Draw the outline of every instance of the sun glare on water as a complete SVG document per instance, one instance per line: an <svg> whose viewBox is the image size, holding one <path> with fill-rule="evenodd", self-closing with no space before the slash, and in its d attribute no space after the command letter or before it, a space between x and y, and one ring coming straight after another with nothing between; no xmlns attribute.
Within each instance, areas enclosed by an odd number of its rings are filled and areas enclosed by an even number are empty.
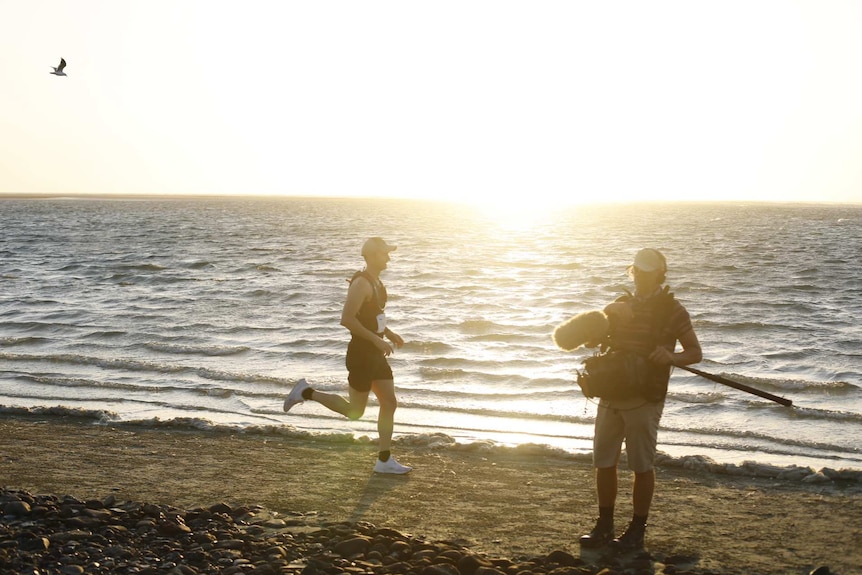
<svg viewBox="0 0 862 575"><path fill-rule="evenodd" d="M576 202L551 196L534 195L506 196L498 196L488 195L486 196L466 198L461 201L474 209L479 217L502 228L517 231L526 231L542 225L547 222L560 212L573 206Z"/></svg>

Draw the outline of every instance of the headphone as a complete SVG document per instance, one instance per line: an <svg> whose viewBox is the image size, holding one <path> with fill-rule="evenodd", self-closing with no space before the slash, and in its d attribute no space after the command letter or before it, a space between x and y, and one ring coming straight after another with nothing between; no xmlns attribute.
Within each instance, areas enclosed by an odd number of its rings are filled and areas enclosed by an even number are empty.
<svg viewBox="0 0 862 575"><path fill-rule="evenodd" d="M666 258L662 253L655 249L651 248L647 248L652 252L657 255L662 265L658 279L659 284L663 284L666 280L667 266Z"/></svg>

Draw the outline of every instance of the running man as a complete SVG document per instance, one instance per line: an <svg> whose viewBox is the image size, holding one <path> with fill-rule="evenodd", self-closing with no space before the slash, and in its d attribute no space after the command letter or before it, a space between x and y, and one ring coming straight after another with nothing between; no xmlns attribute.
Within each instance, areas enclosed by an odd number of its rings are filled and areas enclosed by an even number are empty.
<svg viewBox="0 0 862 575"><path fill-rule="evenodd" d="M379 403L378 425L379 441L379 453L374 468L375 473L402 474L410 472L413 468L400 464L390 453L395 413L397 406L393 374L386 358L393 353L393 346L401 348L404 342L400 336L387 327L384 309L387 301L387 292L379 277L380 273L387 268L390 252L395 251L398 246L387 244L381 237L371 237L364 243L361 254L366 263L365 269L355 273L351 280L340 323L349 330L352 336L347 348L346 365L348 371L349 399L345 399L340 395L313 390L304 378L298 381L284 402L283 408L286 413L296 405L307 400L315 401L328 408L353 420L359 419L365 412L369 391L373 391Z"/></svg>

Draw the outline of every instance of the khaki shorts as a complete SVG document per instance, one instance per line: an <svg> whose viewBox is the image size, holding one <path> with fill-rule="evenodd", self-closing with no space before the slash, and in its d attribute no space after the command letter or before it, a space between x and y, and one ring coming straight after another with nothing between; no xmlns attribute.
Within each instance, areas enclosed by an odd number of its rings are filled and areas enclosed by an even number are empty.
<svg viewBox="0 0 862 575"><path fill-rule="evenodd" d="M595 423L595 430L593 452L593 459L595 468L609 468L617 466L623 443L625 440L628 468L636 473L642 473L653 469L657 445L657 433L665 401L644 403L643 399L634 402L610 402L602 401L599 405Z"/></svg>

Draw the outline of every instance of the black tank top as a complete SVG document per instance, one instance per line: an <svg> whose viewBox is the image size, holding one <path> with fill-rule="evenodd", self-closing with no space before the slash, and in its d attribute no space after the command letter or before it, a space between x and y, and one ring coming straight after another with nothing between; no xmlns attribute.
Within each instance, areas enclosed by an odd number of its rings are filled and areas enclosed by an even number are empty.
<svg viewBox="0 0 862 575"><path fill-rule="evenodd" d="M365 328L381 336L384 334L378 328L378 317L383 313L387 300L387 293L384 285L378 279L377 283L367 271L357 271L350 280L351 285L358 277L364 277L371 285L373 292L372 298L363 302L356 317Z"/></svg>

